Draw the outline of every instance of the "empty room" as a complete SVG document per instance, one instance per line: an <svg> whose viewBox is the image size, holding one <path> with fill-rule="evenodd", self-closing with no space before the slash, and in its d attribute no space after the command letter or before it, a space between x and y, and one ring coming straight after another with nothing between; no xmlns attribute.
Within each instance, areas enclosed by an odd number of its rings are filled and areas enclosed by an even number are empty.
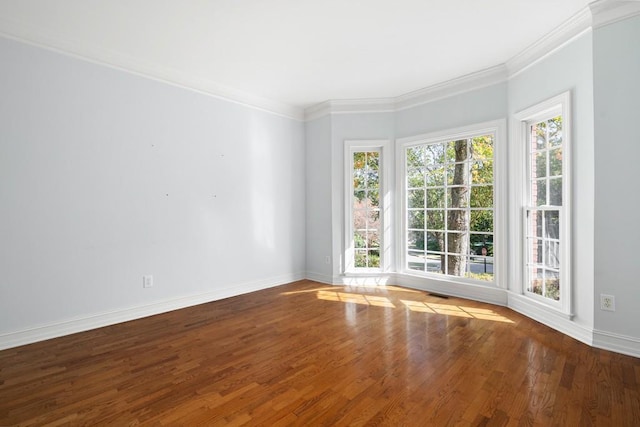
<svg viewBox="0 0 640 427"><path fill-rule="evenodd" d="M640 0L534 0L260 1L252 0L0 0L0 426L108 425L493 426L640 426L640 280L633 266L640 261L640 229L631 223L640 208L640 193L637 189L640 138L633 127L640 119Z"/></svg>

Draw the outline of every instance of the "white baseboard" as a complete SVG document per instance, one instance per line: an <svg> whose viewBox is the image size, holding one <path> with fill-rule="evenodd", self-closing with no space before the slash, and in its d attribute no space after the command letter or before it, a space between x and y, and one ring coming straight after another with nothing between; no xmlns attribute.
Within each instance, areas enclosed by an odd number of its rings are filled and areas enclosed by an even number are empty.
<svg viewBox="0 0 640 427"><path fill-rule="evenodd" d="M457 283L453 281L432 280L425 278L408 275L404 275L398 274L396 280L398 285L420 290L456 297L503 306L507 306L507 292L503 289L487 286Z"/></svg>
<svg viewBox="0 0 640 427"><path fill-rule="evenodd" d="M334 284L333 277L329 275L327 275L320 273L307 271L306 274L306 279L325 284Z"/></svg>
<svg viewBox="0 0 640 427"><path fill-rule="evenodd" d="M508 307L519 313L524 315L552 328L588 345L593 346L593 334L591 329L582 326L572 320L569 316L556 311L534 301L522 295L514 293L508 293Z"/></svg>
<svg viewBox="0 0 640 427"><path fill-rule="evenodd" d="M638 338L622 335L599 330L593 330L593 346L599 348L635 357L640 358L640 339Z"/></svg>
<svg viewBox="0 0 640 427"><path fill-rule="evenodd" d="M262 280L242 283L200 294L184 296L156 302L146 305L105 312L79 318L67 319L63 321L28 329L0 335L0 350L6 349L102 327L163 313L205 303L277 286L304 279L305 273L293 273Z"/></svg>

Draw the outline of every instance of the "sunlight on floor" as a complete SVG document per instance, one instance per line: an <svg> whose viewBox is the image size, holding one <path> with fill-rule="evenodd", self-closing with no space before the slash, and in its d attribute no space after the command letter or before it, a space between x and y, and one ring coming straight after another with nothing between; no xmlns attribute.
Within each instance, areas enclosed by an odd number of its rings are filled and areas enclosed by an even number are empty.
<svg viewBox="0 0 640 427"><path fill-rule="evenodd" d="M448 304L434 303L402 299L400 301L409 311L445 315L508 323L514 323L513 321L494 311L489 309L459 306ZM396 308L389 298L381 296L366 295L353 293L324 290L315 290L318 299L328 301L332 301L382 307Z"/></svg>

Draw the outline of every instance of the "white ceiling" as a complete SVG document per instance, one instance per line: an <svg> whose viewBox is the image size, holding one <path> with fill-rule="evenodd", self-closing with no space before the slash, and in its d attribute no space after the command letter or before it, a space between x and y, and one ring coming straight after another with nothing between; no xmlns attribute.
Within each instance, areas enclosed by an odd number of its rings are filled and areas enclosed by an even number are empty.
<svg viewBox="0 0 640 427"><path fill-rule="evenodd" d="M588 5L586 0L265 0L0 0L0 32L100 61L137 69L182 76L210 87L214 85L302 108L330 99L352 99L394 97L506 62Z"/></svg>

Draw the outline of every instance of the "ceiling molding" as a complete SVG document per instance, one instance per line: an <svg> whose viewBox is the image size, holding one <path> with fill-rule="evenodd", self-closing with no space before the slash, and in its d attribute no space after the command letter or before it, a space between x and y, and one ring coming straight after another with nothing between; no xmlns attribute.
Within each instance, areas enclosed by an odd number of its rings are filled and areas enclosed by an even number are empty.
<svg viewBox="0 0 640 427"><path fill-rule="evenodd" d="M510 78L517 75L561 48L586 32L590 30L592 22L591 11L586 7L542 38L506 62L507 70Z"/></svg>
<svg viewBox="0 0 640 427"><path fill-rule="evenodd" d="M640 15L640 0L625 1L617 0L597 0L589 5L593 18L593 28L597 28L617 22L635 16Z"/></svg>
<svg viewBox="0 0 640 427"><path fill-rule="evenodd" d="M376 98L374 99L338 100L329 100L307 108L304 116L306 121L314 120L329 114L348 114L371 113L386 113L395 111L394 98Z"/></svg>
<svg viewBox="0 0 640 427"><path fill-rule="evenodd" d="M300 121L304 120L304 113L303 109L246 93L214 82L208 79L196 78L178 70L143 61L133 57L112 51L95 47L78 40L69 40L59 35L49 36L39 29L21 22L0 17L0 36L21 42L88 62L108 67L207 95L213 97L284 117Z"/></svg>
<svg viewBox="0 0 640 427"><path fill-rule="evenodd" d="M470 74L456 78L396 97L394 100L395 110L400 111L406 109L411 108L455 95L479 89L503 82L507 79L507 68L502 64Z"/></svg>

